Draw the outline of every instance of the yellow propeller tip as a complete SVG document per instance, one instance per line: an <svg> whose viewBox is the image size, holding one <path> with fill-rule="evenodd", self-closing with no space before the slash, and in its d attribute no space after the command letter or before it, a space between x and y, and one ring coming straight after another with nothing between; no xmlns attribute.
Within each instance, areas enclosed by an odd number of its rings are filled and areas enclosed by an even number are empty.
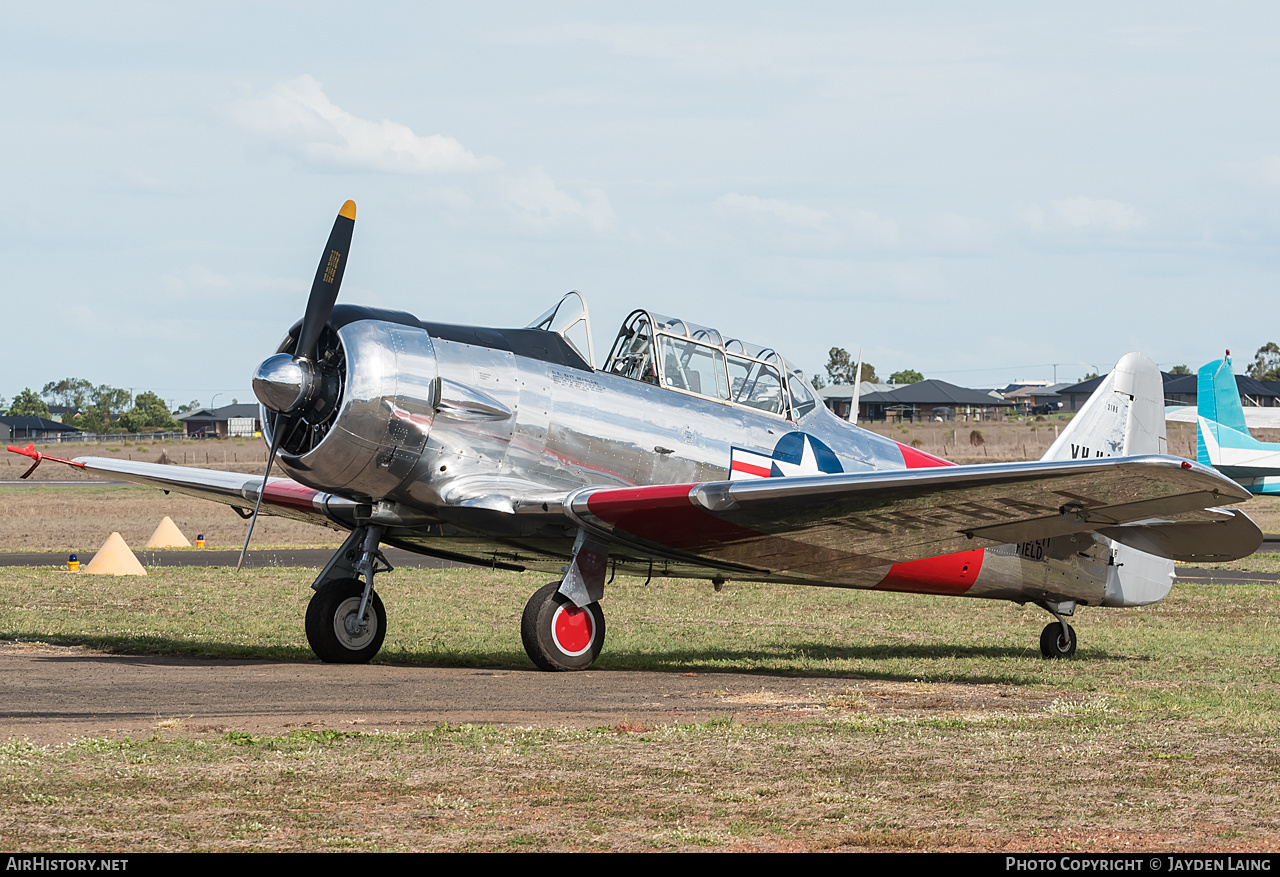
<svg viewBox="0 0 1280 877"><path fill-rule="evenodd" d="M356 203L352 200L348 200L344 204L340 211L339 215L349 219L354 220L356 216Z"/></svg>

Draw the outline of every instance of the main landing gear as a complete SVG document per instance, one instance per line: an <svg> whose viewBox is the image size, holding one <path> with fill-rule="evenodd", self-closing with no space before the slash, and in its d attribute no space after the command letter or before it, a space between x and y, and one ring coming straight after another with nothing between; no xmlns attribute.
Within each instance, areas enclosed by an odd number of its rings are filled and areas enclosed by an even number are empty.
<svg viewBox="0 0 1280 877"><path fill-rule="evenodd" d="M372 587L374 573L393 569L378 549L382 526L356 528L313 584L315 593L309 603L305 618L305 629L308 642L316 655L323 661L331 663L368 663L380 649L386 636L386 612L381 600Z"/></svg>
<svg viewBox="0 0 1280 877"><path fill-rule="evenodd" d="M533 594L524 609L521 625L521 636L527 655L536 666L547 671L585 670L590 667L599 655L604 641L605 621L599 602L604 593L607 546L580 531L575 542L573 560L563 580L548 584Z"/></svg>
<svg viewBox="0 0 1280 877"><path fill-rule="evenodd" d="M524 610L521 623L521 636L527 655L541 670L554 671L583 670L589 668L600 654L605 634L605 621L603 612L598 602L593 602L583 608L579 608L559 590L562 583L558 581L544 586L532 595Z"/></svg>
<svg viewBox="0 0 1280 877"><path fill-rule="evenodd" d="M1064 617L1074 614L1075 603L1055 603L1041 602L1040 606L1055 616L1056 620L1045 627L1040 635L1040 646L1042 654L1046 659L1065 659L1073 656L1077 648L1077 634Z"/></svg>

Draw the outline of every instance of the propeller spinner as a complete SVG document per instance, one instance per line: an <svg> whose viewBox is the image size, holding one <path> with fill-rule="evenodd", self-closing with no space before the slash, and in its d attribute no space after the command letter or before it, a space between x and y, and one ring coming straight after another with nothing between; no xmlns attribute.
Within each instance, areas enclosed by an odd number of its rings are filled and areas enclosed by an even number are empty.
<svg viewBox="0 0 1280 877"><path fill-rule="evenodd" d="M317 269L293 354L279 353L270 357L259 366L253 379L253 390L260 402L275 415L266 469L237 567L238 571L244 562L276 452L293 415L303 409L314 395L321 382L315 365L321 333L337 300L353 235L356 205L349 199L339 211Z"/></svg>

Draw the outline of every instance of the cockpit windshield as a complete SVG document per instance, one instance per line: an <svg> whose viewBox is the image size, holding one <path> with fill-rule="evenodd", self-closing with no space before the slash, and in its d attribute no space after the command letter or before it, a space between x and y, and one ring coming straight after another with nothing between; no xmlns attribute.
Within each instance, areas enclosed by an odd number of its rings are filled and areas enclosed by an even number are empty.
<svg viewBox="0 0 1280 877"><path fill-rule="evenodd" d="M587 305L581 293L575 290L566 294L552 307L546 311L525 327L554 332L562 336L586 362L595 368L594 352Z"/></svg>
<svg viewBox="0 0 1280 877"><path fill-rule="evenodd" d="M625 320L604 367L605 371L635 380L792 419L803 416L815 408L814 398L797 372L788 380L786 363L774 350L734 339L725 339L717 330L637 309Z"/></svg>

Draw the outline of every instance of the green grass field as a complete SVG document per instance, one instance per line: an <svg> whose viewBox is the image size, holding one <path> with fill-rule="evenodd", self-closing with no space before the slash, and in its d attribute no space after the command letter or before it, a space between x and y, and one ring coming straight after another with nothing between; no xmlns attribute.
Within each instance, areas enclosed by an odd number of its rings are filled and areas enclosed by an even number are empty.
<svg viewBox="0 0 1280 877"><path fill-rule="evenodd" d="M610 587L605 603L610 633L597 669L684 672L726 669L840 678L848 684L813 720L583 728L445 727L407 734L353 733L351 727L266 737L235 731L193 735L174 725L141 740L86 740L48 748L13 740L0 747L0 842L24 850L351 849L372 850L670 849L1253 850L1280 848L1280 663L1274 586L1178 586L1165 602L1139 610L1082 609L1074 621L1082 642L1076 660L1050 663L1040 658L1036 638L1049 617L1041 611L985 601L733 584L718 594L703 582L621 580ZM81 645L110 650L310 661L301 626L312 571L153 570L145 579L96 578L49 570L3 569L0 638ZM399 571L379 578L391 628L379 660L433 666L528 666L517 633L520 610L540 578L474 571Z"/></svg>

